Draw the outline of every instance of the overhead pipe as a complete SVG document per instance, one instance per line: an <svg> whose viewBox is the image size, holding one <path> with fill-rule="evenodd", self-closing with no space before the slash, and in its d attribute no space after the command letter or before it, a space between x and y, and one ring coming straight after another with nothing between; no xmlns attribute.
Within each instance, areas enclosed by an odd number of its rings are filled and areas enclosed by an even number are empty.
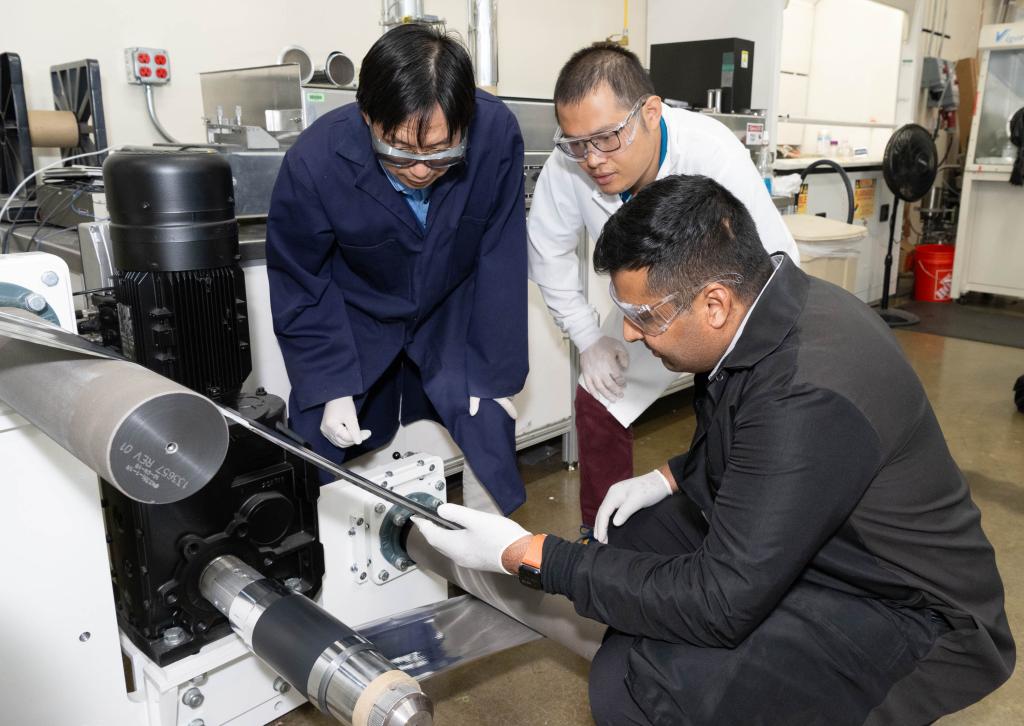
<svg viewBox="0 0 1024 726"><path fill-rule="evenodd" d="M498 68L498 41L497 0L469 0L469 45L475 71L477 85L492 92L496 92L499 79Z"/></svg>

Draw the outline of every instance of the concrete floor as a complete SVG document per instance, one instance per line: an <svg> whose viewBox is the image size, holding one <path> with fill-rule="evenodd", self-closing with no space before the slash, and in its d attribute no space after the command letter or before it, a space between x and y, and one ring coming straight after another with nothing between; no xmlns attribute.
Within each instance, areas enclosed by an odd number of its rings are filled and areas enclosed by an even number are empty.
<svg viewBox="0 0 1024 726"><path fill-rule="evenodd" d="M982 511L984 528L995 548L1006 588L1009 622L1019 640L1024 634L1024 456L1024 418L1013 406L1011 385L1024 371L1024 350L917 333L901 331L896 335L925 385L952 452L969 481L975 501ZM588 664L554 643L542 640L507 651L430 679L422 685L435 702L436 723L442 726L477 726L486 724L583 726L591 723L587 695ZM528 502L513 517L532 531L546 531L574 539L579 522L576 472L562 470L555 455L522 469L528 485ZM687 447L695 425L686 392L662 401L636 428L636 471L648 471ZM1024 722L1024 676L1017 672L1006 685L979 704L939 721L941 726L1000 726ZM325 726L334 723L307 704L276 723L280 726Z"/></svg>

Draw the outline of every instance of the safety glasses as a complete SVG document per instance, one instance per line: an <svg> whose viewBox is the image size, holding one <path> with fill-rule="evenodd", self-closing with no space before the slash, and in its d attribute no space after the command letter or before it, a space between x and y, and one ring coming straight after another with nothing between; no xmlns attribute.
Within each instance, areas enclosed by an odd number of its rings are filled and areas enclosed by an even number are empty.
<svg viewBox="0 0 1024 726"><path fill-rule="evenodd" d="M372 147L379 160L384 164L396 168L408 168L421 163L432 169L446 169L463 161L466 151L466 144L465 139L455 146L438 152L427 154L419 154L398 149L393 147L371 133Z"/></svg>
<svg viewBox="0 0 1024 726"><path fill-rule="evenodd" d="M609 281L609 294L613 302L623 313L626 319L647 337L655 337L664 333L679 315L687 309L695 296L711 284L722 282L735 286L743 281L742 275L735 273L727 273L697 287L688 295L678 292L671 293L655 303L638 305L624 302L617 298L613 283Z"/></svg>
<svg viewBox="0 0 1024 726"><path fill-rule="evenodd" d="M589 147L605 155L611 154L629 146L635 138L639 124L635 124L630 132L624 137L624 131L650 96L644 96L637 101L622 122L612 129L591 135L579 137L565 137L559 128L553 140L558 149L571 159L575 161L583 161L590 152Z"/></svg>

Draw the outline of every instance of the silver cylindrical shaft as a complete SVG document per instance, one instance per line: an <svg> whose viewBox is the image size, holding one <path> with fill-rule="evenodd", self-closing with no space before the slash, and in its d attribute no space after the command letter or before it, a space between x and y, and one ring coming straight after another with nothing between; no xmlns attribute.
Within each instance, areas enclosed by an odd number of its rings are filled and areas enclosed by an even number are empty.
<svg viewBox="0 0 1024 726"><path fill-rule="evenodd" d="M497 0L469 0L469 40L470 50L476 73L476 81L479 86L495 88L498 83L498 49Z"/></svg>
<svg viewBox="0 0 1024 726"><path fill-rule="evenodd" d="M209 400L145 368L126 361L104 359L15 338L0 333L0 399L130 498L147 503L171 503L197 493L217 473L226 455L228 443L227 426L219 411Z"/></svg>
<svg viewBox="0 0 1024 726"><path fill-rule="evenodd" d="M234 631L253 652L294 686L302 690L310 701L322 711L351 726L433 726L433 707L414 679L396 668L367 640L304 596L264 577L235 556L223 555L211 561L200 575L200 591L229 621Z"/></svg>
<svg viewBox="0 0 1024 726"><path fill-rule="evenodd" d="M525 587L514 577L497 573L476 571L458 567L428 544L417 529L413 528L409 534L406 545L409 555L418 565L431 571L545 636L559 643L588 660L592 659L600 645L607 626L578 615L569 599L548 595L541 591Z"/></svg>

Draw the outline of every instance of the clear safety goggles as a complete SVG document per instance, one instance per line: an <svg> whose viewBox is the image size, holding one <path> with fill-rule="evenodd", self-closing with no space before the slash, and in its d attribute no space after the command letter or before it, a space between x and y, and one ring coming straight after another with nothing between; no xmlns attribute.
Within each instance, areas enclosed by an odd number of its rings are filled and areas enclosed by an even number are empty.
<svg viewBox="0 0 1024 726"><path fill-rule="evenodd" d="M396 168L408 168L421 163L432 169L446 169L463 161L466 151L466 144L465 139L455 146L441 151L427 154L419 154L395 148L371 133L372 147L381 163Z"/></svg>
<svg viewBox="0 0 1024 726"><path fill-rule="evenodd" d="M595 134L579 137L565 137L560 129L557 130L553 140L558 149L571 159L575 161L581 161L587 158L590 147L605 155L611 154L631 145L635 139L639 124L634 124L628 135L624 135L626 128L634 118L650 96L644 96L639 99L629 112L624 120L612 129Z"/></svg>
<svg viewBox="0 0 1024 726"><path fill-rule="evenodd" d="M623 313L626 319L647 337L655 337L664 333L681 313L685 311L693 297L711 284L722 282L735 286L743 281L742 275L735 273L728 273L696 287L689 296L679 292L671 293L655 303L638 305L624 302L617 298L613 283L609 282L609 293L613 302Z"/></svg>

